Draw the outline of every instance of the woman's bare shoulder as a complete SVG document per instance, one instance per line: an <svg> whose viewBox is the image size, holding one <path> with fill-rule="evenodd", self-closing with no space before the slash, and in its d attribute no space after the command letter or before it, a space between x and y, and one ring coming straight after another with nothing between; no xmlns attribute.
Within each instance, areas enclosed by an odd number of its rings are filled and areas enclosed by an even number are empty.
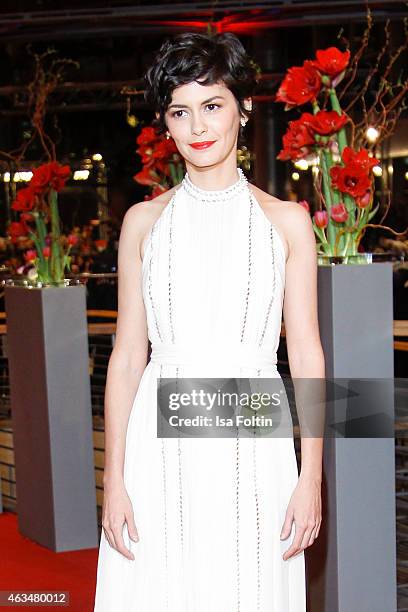
<svg viewBox="0 0 408 612"><path fill-rule="evenodd" d="M136 221L140 223L145 221L148 225L153 219L153 223L158 218L165 207L168 203L179 186L178 185L150 200L141 201L134 204L128 209L125 216L129 216L129 220Z"/></svg>
<svg viewBox="0 0 408 612"><path fill-rule="evenodd" d="M264 191L252 184L250 184L251 189L264 213L268 220L275 226L284 242L286 257L287 261L290 251L290 246L294 240L294 228L305 227L311 222L309 213L298 202L282 200Z"/></svg>
<svg viewBox="0 0 408 612"><path fill-rule="evenodd" d="M143 259L144 254L142 246L153 225L161 215L179 186L177 185L162 194L150 200L145 201L141 201L132 205L127 211L123 220L123 224L129 225L137 243L139 248L140 258Z"/></svg>

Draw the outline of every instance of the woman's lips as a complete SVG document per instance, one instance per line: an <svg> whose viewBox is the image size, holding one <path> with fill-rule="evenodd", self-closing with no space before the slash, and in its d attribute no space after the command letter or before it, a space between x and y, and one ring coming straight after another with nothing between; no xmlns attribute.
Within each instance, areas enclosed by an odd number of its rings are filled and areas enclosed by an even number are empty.
<svg viewBox="0 0 408 612"><path fill-rule="evenodd" d="M190 146L196 149L205 149L211 146L215 141L206 141L202 142L190 143Z"/></svg>

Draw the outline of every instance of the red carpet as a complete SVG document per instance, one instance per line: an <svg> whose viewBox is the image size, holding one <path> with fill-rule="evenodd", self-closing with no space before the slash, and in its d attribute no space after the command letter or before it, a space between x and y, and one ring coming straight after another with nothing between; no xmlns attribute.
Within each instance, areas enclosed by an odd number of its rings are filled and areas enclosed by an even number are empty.
<svg viewBox="0 0 408 612"><path fill-rule="evenodd" d="M80 551L56 553L38 544L19 534L17 524L17 516L9 512L0 515L0 551L1 556L0 591L13 590L68 591L70 595L70 606L30 606L33 609L62 610L67 609L80 612L92 612L93 608L98 548ZM11 610L24 609L29 606L15 606L0 606L0 610Z"/></svg>

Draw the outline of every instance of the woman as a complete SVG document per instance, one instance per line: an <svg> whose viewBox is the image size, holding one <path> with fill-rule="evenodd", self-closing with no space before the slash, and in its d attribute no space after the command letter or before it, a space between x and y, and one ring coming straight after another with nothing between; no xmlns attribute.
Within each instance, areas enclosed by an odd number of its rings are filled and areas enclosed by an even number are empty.
<svg viewBox="0 0 408 612"><path fill-rule="evenodd" d="M119 306L116 341L109 363L106 389L104 499L95 611L182 612L302 612L306 609L304 551L318 536L321 520L321 439L302 438L302 469L299 476L292 437L240 438L193 436L157 437L157 380L163 378L259 377L279 380L276 362L283 308L291 377L323 378L324 362L318 329L317 312L315 239L309 215L299 204L279 200L249 183L236 163L238 134L249 118L257 71L237 38L231 34L210 35L186 33L164 43L146 76L146 99L156 112L156 123L174 141L188 168L183 182L155 199L132 206L124 217L119 246ZM148 338L152 343L152 357L146 368Z"/></svg>

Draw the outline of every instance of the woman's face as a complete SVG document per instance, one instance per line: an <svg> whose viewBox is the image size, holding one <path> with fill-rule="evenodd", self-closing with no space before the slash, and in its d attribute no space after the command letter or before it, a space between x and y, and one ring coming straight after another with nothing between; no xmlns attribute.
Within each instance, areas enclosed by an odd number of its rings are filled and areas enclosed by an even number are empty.
<svg viewBox="0 0 408 612"><path fill-rule="evenodd" d="M205 167L219 163L235 152L241 117L236 99L231 91L222 83L203 85L195 81L176 88L172 94L172 99L165 114L165 119L169 133L174 140L180 153L186 161L197 167ZM245 107L250 109L250 100L248 99ZM198 145L203 142L203 146Z"/></svg>

